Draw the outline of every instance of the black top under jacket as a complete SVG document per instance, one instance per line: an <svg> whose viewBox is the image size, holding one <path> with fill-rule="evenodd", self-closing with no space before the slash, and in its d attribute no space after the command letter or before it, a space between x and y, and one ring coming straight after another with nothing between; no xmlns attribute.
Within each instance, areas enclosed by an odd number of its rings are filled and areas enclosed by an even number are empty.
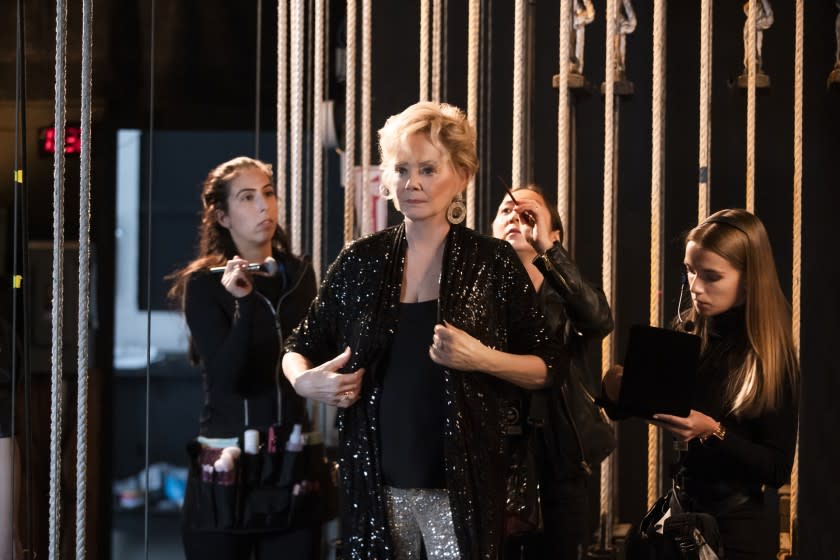
<svg viewBox="0 0 840 560"><path fill-rule="evenodd" d="M339 411L339 456L344 494L341 523L345 558L389 560L394 554L387 527L379 444L380 408L385 363L399 323L400 296L406 249L404 224L369 235L348 245L331 266L307 315L285 348L301 354L314 364L324 363L350 346L353 355L342 371L349 372L365 367L361 398L353 406ZM504 404L512 394L521 394L516 386L479 371L464 372L444 369L446 420L444 435L446 482L461 559L494 560L500 556L503 538L506 462ZM490 347L507 352L538 355L546 364L550 382L562 382L569 368L565 351L548 336L533 286L518 257L507 242L483 236L461 226L452 226L446 238L440 289L440 317Z"/></svg>

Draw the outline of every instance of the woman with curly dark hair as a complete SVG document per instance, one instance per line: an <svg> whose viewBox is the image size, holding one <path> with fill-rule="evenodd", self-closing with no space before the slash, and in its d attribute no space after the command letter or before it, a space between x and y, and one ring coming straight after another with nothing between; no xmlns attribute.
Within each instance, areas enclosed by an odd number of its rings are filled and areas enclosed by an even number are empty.
<svg viewBox="0 0 840 560"><path fill-rule="evenodd" d="M171 275L174 280L170 295L183 311L190 331L190 356L201 367L204 395L199 432L203 445L241 437L246 429L264 430L273 424L306 426L305 404L279 372L279 360L283 339L302 318L315 293L315 276L308 261L291 254L285 233L277 222L278 208L270 164L240 156L211 169L204 183L202 197L204 209L200 231L199 255L184 268ZM320 535L317 527L302 527L286 530L254 532L234 529L215 530L206 523L207 513L200 510L207 504L198 500L198 480L191 476L185 499L183 521L184 545L187 559L218 558L222 559L275 558L287 555L297 558L317 558ZM252 271L254 264L261 264L265 272ZM213 267L223 268L221 272L211 271Z"/></svg>

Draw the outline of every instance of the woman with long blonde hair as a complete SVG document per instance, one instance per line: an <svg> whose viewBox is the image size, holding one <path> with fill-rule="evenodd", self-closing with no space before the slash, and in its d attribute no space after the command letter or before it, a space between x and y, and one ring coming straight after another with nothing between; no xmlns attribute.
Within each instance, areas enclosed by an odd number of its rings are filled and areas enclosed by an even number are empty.
<svg viewBox="0 0 840 560"><path fill-rule="evenodd" d="M789 306L781 290L767 232L759 218L743 209L725 209L710 216L686 235L684 266L691 299L690 308L681 311L675 322L678 329L692 330L701 337L702 345L695 395L689 417L653 414L653 421L671 433L677 441L688 444L679 457L674 483L679 504L684 511L710 514L716 519L720 532L720 546L726 559L773 559L778 546L777 520L764 501L764 487L778 488L788 481L793 463L797 428L798 360L792 340ZM621 368L612 368L604 378L608 400L617 401L621 377Z"/></svg>

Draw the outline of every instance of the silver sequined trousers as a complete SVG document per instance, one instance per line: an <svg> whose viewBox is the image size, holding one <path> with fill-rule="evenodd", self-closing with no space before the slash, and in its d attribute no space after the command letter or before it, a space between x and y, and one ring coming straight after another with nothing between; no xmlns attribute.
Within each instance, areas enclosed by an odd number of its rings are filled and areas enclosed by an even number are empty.
<svg viewBox="0 0 840 560"><path fill-rule="evenodd" d="M389 528L395 552L395 560L412 560L421 558L421 544L425 543L427 560L455 560L459 558L458 548L447 491L442 489L404 489L385 486L385 494Z"/></svg>

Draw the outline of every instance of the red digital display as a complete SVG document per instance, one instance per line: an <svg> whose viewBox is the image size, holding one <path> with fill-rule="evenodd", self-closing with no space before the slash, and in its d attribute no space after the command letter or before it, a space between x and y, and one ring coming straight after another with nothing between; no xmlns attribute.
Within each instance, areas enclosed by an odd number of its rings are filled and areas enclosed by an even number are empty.
<svg viewBox="0 0 840 560"><path fill-rule="evenodd" d="M67 155L76 155L80 153L81 149L81 130L79 126L75 125L67 125L65 128L65 142L64 153ZM56 130L54 126L40 128L39 134L41 151L45 154L55 154Z"/></svg>

